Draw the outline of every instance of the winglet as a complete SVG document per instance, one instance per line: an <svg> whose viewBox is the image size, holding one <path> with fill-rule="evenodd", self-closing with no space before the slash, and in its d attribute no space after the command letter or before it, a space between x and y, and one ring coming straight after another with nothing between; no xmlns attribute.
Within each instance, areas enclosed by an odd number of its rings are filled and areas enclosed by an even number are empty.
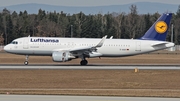
<svg viewBox="0 0 180 101"><path fill-rule="evenodd" d="M111 36L110 39L113 39L113 36Z"/></svg>
<svg viewBox="0 0 180 101"><path fill-rule="evenodd" d="M107 37L107 35L102 38L102 40L94 47L101 47L106 39Z"/></svg>

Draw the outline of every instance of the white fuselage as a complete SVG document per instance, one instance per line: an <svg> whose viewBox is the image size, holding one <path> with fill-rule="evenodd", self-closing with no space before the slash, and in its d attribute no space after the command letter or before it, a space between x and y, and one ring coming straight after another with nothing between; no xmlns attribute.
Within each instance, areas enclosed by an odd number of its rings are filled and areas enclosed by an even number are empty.
<svg viewBox="0 0 180 101"><path fill-rule="evenodd" d="M48 39L47 40L51 39L53 40L49 41L46 42L42 40L41 41L42 37L25 37L23 38L19 38L13 41L19 42L16 44L10 44L4 47L6 48L4 48L7 52L11 53L25 55L35 55L52 56L52 54L55 50L59 50L61 51L65 50L65 51L77 48L90 47L97 45L101 40L102 39L78 38L49 38L43 37L44 40ZM139 54L146 53L163 49L164 49L175 46L174 45L174 43L162 41L145 40L125 39L106 39L102 47L97 48L97 52L102 54L102 57L114 57L129 56ZM162 44L165 43L167 44Z"/></svg>

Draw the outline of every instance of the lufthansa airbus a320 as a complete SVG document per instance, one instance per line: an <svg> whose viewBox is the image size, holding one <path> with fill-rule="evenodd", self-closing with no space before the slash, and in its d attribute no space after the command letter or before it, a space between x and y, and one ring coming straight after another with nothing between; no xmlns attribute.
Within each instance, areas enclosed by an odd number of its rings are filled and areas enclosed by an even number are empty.
<svg viewBox="0 0 180 101"><path fill-rule="evenodd" d="M165 41L172 16L172 14L170 13L165 13L160 16L160 17L142 37L138 39L107 39L107 36L105 36L101 39L93 38L69 38L47 37L24 37L13 40L10 44L6 45L4 48L5 51L10 53L22 55L26 55L26 59L24 63L26 65L28 65L28 58L30 55L43 56L52 56L52 60L56 62L64 62L69 61L73 59L81 58L83 60L79 63L82 65L87 65L88 63L89 62L85 59L87 58L100 57L120 57L136 55L140 54L147 53L172 47L174 46L174 43Z"/></svg>

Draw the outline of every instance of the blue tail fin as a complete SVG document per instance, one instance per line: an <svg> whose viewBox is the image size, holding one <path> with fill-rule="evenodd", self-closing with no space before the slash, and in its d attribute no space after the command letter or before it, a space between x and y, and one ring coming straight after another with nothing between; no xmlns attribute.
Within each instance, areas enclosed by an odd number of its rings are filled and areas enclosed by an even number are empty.
<svg viewBox="0 0 180 101"><path fill-rule="evenodd" d="M165 41L166 39L167 34L169 26L170 26L170 21L172 17L172 13L166 13L162 15L161 15L159 19L152 25L150 29L146 32L144 36L139 39L146 40L154 40Z"/></svg>

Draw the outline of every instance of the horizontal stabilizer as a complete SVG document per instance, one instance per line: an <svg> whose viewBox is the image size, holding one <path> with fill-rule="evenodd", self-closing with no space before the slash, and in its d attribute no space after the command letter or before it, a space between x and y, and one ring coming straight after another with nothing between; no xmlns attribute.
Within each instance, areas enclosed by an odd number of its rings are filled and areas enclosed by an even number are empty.
<svg viewBox="0 0 180 101"><path fill-rule="evenodd" d="M165 43L159 43L150 45L153 47L156 46L165 45L169 43L167 42L163 42Z"/></svg>

